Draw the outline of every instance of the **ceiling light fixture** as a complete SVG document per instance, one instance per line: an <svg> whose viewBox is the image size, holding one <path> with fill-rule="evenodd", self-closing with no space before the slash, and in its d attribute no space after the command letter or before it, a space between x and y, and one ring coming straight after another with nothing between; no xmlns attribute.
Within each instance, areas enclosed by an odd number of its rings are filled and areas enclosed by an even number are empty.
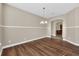
<svg viewBox="0 0 79 59"><path fill-rule="evenodd" d="M43 20L39 23L42 24L46 24L49 23L45 20ZM43 16L45 19L45 9L47 8L43 7L42 10L43 8Z"/></svg>

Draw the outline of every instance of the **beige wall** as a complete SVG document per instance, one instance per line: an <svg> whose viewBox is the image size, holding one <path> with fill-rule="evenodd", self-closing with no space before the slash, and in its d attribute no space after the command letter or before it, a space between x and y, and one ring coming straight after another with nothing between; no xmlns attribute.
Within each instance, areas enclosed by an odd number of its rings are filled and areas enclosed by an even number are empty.
<svg viewBox="0 0 79 59"><path fill-rule="evenodd" d="M33 15L27 12L25 12L16 8L10 6L5 4L3 7L4 7L4 25L9 26L20 26L33 27L45 27L47 25L40 25L40 21L44 19L43 18Z"/></svg>
<svg viewBox="0 0 79 59"><path fill-rule="evenodd" d="M44 25L40 24L40 21L45 20L45 19L35 15L29 13L18 9L5 4L3 7L4 11L3 9L4 13L4 25L3 23L4 27L4 40L1 42L3 42L3 46L14 44L29 40L41 37L46 36L47 36L47 25Z"/></svg>
<svg viewBox="0 0 79 59"><path fill-rule="evenodd" d="M75 22L75 28L74 26L75 30L75 37L76 43L78 43L79 45L79 7L75 9L75 19L77 19L73 22Z"/></svg>
<svg viewBox="0 0 79 59"><path fill-rule="evenodd" d="M2 21L2 4L0 4L0 52L1 54L1 50L2 46L1 47L2 41L1 43L2 39L2 27L1 29Z"/></svg>
<svg viewBox="0 0 79 59"><path fill-rule="evenodd" d="M74 29L75 25L75 21L76 21L75 17L76 13L75 14L75 9L69 12L70 13L65 14L65 19L66 27L65 25L66 33L66 37L63 39L66 39L72 42L76 43L76 41L75 34L76 36L75 31L75 27Z"/></svg>

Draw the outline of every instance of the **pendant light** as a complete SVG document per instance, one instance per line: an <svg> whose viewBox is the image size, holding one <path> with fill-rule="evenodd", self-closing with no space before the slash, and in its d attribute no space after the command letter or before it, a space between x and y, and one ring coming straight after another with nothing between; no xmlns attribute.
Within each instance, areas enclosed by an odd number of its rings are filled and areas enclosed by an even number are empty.
<svg viewBox="0 0 79 59"><path fill-rule="evenodd" d="M43 20L39 23L42 24L47 24L47 21L45 20ZM43 8L43 16L45 19L45 9L47 8L43 7L42 10Z"/></svg>

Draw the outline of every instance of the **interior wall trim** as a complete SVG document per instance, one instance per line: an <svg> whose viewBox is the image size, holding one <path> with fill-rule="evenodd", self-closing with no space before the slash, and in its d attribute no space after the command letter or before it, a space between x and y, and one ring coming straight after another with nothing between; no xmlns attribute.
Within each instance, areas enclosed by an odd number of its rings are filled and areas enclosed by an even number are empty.
<svg viewBox="0 0 79 59"><path fill-rule="evenodd" d="M79 26L72 26L70 27L62 27L65 28L79 28Z"/></svg>
<svg viewBox="0 0 79 59"><path fill-rule="evenodd" d="M22 44L27 43L33 41L38 40L42 38L48 37L50 36L42 36L44 37L40 37L32 39L25 41L13 44L3 46L2 49L3 49L11 47Z"/></svg>
<svg viewBox="0 0 79 59"><path fill-rule="evenodd" d="M66 39L63 39L63 40L68 42L74 45L79 46L79 44Z"/></svg>
<svg viewBox="0 0 79 59"><path fill-rule="evenodd" d="M6 26L0 25L0 27L5 28L40 28L38 29L46 28L47 30L47 27L32 27L28 26L30 27L22 26Z"/></svg>

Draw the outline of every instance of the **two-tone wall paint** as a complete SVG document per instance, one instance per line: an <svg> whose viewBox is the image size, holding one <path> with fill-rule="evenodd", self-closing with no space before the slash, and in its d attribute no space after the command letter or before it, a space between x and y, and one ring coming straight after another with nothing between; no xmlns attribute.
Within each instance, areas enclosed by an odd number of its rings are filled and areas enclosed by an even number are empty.
<svg viewBox="0 0 79 59"><path fill-rule="evenodd" d="M3 24L1 24L1 29L2 27L4 31L2 32L4 33L2 41L2 46L3 48L14 45L18 45L17 44L25 42L30 41L36 38L36 39L39 38L37 39L47 36L47 24L40 24L40 21L45 20L47 20L43 18L32 14L21 10L17 8L10 6L6 4L4 4L2 5L3 11L3 16L1 17L3 17L2 21L3 19Z"/></svg>

